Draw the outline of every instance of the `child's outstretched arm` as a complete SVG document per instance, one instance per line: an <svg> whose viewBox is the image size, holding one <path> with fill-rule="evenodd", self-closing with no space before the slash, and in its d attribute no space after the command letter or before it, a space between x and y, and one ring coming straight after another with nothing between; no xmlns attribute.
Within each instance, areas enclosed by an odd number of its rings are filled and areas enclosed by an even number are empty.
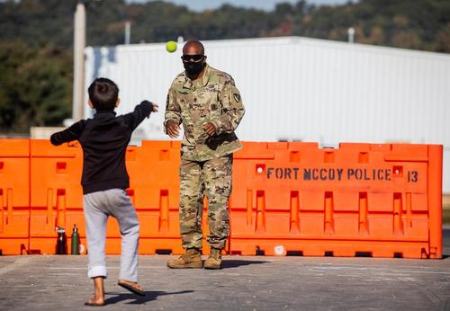
<svg viewBox="0 0 450 311"><path fill-rule="evenodd" d="M66 142L68 142L79 139L83 130L85 126L85 120L82 120L75 123L68 128L62 131L53 134L50 138L51 143L56 146L60 145Z"/></svg>
<svg viewBox="0 0 450 311"><path fill-rule="evenodd" d="M145 100L140 103L140 104L136 106L134 111L123 116L126 123L130 128L132 130L134 130L145 118L149 117L150 113L153 112L157 112L158 110L158 105L155 104L146 100Z"/></svg>

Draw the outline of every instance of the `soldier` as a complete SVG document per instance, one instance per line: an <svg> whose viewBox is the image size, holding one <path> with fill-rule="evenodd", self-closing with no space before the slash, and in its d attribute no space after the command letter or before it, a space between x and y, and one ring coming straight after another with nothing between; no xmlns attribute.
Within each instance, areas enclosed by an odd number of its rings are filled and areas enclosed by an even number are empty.
<svg viewBox="0 0 450 311"><path fill-rule="evenodd" d="M178 258L169 260L166 265L171 268L202 268L201 252L202 240L202 231L201 224L204 193L208 199L208 218L209 234L207 240L211 247L210 255L203 265L205 269L221 269L221 251L224 247L229 234L229 219L228 202L231 191L233 153L242 147L234 132L245 112L239 92L231 76L207 65L202 42L191 40L184 45L182 59L185 70L175 78L168 92L164 126L166 133L172 138L178 137L182 123L184 134L181 149L180 184L180 228L182 243L185 253Z"/></svg>

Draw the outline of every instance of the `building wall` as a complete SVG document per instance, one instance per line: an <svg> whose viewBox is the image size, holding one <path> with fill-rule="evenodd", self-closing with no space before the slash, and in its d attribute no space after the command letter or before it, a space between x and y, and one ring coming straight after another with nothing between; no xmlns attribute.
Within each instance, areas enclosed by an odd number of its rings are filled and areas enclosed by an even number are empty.
<svg viewBox="0 0 450 311"><path fill-rule="evenodd" d="M315 141L324 146L337 146L339 142L369 142L373 143L398 142L430 143L443 144L445 148L444 189L450 193L450 131L446 122L450 117L450 109L448 103L450 96L450 55L442 54L337 42L297 37L204 41L209 64L232 75L240 91L246 107L246 114L237 132L241 140L260 141L292 140ZM144 98L153 100L161 105L161 112L153 116L140 127L133 139L169 139L162 133L162 125L166 93L174 76L183 70L181 59L181 47L174 53L165 52L164 44L137 45L96 48L87 48L86 86L97 76L106 76L116 81L121 89L122 105L117 112L121 113L129 111Z"/></svg>

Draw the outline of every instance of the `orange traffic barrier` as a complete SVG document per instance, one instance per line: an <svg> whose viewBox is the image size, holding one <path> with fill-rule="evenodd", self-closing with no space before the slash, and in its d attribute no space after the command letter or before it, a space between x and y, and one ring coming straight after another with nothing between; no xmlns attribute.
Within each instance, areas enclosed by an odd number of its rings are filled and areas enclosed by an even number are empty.
<svg viewBox="0 0 450 311"><path fill-rule="evenodd" d="M442 258L441 210L442 176L442 145L387 144L341 144L338 149L320 149L316 143L267 143L245 142L243 149L234 155L233 190L230 202L231 224L231 236L226 246L229 254L256 255L353 256L422 258ZM25 250L29 253L54 254L56 244L56 226L64 227L69 237L74 223L80 228L81 243L86 245L80 181L82 168L82 152L78 142L55 147L45 140L0 140L0 200L2 204L0 230L0 248L4 254L19 254ZM179 191L179 142L159 141L144 141L140 147L130 146L127 151L127 167L130 177L130 187L127 191L137 210L141 226L140 254L182 253L178 219ZM120 253L120 234L116 222L110 222L107 231L107 254ZM202 219L204 233L208 231L206 218L207 199Z"/></svg>
<svg viewBox="0 0 450 311"><path fill-rule="evenodd" d="M44 254L54 254L57 234L55 228L59 226L65 228L69 238L74 224L78 225L82 245L86 245L84 220L82 204L82 189L80 184L82 168L82 151L78 143L70 143L55 147L45 140L32 140L31 145L31 211L30 252ZM144 141L141 147L130 146L127 150L126 163L130 178L130 187L127 192L136 208L141 225L140 230L141 241L140 254L148 254L178 252L182 250L179 236L178 213L178 190L179 142L148 142ZM107 228L107 236L106 253L111 254L119 254L121 246L120 233L117 223L109 220Z"/></svg>
<svg viewBox="0 0 450 311"><path fill-rule="evenodd" d="M141 147L128 149L127 158L127 167L130 177L130 187L129 191L133 199L133 202L137 210L140 223L140 253L145 254L165 253L176 252L178 253L182 251L180 240L178 217L179 193L179 181L180 143L167 141L143 141Z"/></svg>
<svg viewBox="0 0 450 311"><path fill-rule="evenodd" d="M74 224L78 225L81 243L85 245L85 230L82 206L82 189L80 184L82 169L82 151L78 143L71 143L56 147L52 146L48 140L31 140L31 199L30 203L31 209L30 242L30 253L45 254L55 254L56 239L57 235L56 230L57 226L65 228L68 237Z"/></svg>
<svg viewBox="0 0 450 311"><path fill-rule="evenodd" d="M139 254L165 254L182 251L179 234L178 213L178 188L179 182L178 171L180 146L179 142L161 141L143 141L140 147L131 146L127 149L126 160L127 170L130 176L130 187L127 192L136 208L140 224L140 241ZM120 233L116 222L109 222L107 229L108 242L106 246L108 254L120 254Z"/></svg>
<svg viewBox="0 0 450 311"><path fill-rule="evenodd" d="M231 208L232 233L230 249L231 254L253 255L258 254L274 255L285 254L312 256L359 256L421 258L442 258L441 216L442 146L432 145L390 144L377 145L367 144L341 144L338 149L319 149L316 144L304 143L270 143L256 147L254 143L246 143L244 150L235 155L234 186Z"/></svg>
<svg viewBox="0 0 450 311"><path fill-rule="evenodd" d="M26 253L29 241L29 215L30 199L29 195L30 191L29 154L29 141L24 139L2 139L0 142L0 253L4 255L13 255Z"/></svg>

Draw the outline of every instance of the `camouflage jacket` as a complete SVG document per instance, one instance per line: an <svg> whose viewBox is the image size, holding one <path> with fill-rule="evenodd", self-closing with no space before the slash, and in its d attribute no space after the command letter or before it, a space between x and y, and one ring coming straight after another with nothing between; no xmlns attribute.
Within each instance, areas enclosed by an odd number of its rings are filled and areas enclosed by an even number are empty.
<svg viewBox="0 0 450 311"><path fill-rule="evenodd" d="M245 112L241 99L239 91L236 87L233 78L229 75L207 65L202 77L193 81L187 77L184 72L178 75L174 80L168 92L164 126L169 119L183 125L184 135L181 148L181 159L196 161L203 161L229 154L241 148L241 144L234 132ZM216 126L217 131L215 135L209 137L202 127L209 121Z"/></svg>

